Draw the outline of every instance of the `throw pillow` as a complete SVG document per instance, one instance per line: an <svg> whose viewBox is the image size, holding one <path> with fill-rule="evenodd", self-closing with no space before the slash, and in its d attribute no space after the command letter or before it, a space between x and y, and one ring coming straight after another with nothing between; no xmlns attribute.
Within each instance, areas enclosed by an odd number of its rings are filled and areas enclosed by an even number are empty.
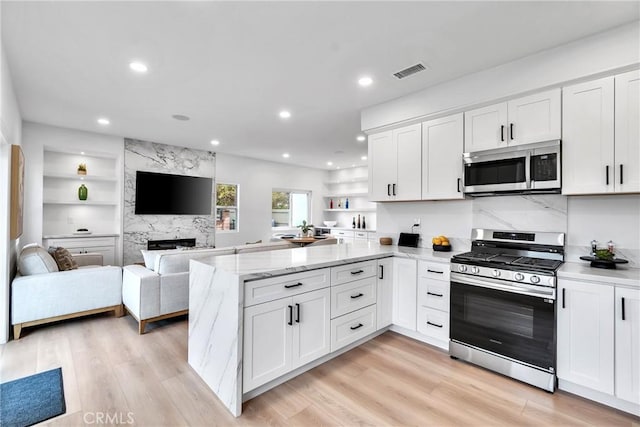
<svg viewBox="0 0 640 427"><path fill-rule="evenodd" d="M50 247L49 252L54 259L60 271L65 271L79 268L78 265L71 254L68 250L62 247Z"/></svg>
<svg viewBox="0 0 640 427"><path fill-rule="evenodd" d="M21 251L18 261L18 269L21 275L25 276L29 275L49 273L59 271L57 264L51 255L42 247L38 245L29 245L29 247L24 247Z"/></svg>

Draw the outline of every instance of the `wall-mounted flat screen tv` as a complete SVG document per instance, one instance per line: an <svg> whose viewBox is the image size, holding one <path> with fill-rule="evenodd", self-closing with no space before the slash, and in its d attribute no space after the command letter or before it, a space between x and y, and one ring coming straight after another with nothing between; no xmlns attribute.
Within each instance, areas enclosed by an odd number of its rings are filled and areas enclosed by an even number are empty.
<svg viewBox="0 0 640 427"><path fill-rule="evenodd" d="M212 178L177 175L137 171L136 176L135 205L135 214L174 215L212 215Z"/></svg>

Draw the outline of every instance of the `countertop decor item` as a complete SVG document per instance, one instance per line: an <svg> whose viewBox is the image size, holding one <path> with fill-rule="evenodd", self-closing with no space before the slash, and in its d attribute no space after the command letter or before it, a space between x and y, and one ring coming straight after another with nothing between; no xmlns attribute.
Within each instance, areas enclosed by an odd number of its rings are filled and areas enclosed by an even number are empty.
<svg viewBox="0 0 640 427"><path fill-rule="evenodd" d="M327 227L335 227L337 223L337 221L323 221L323 224Z"/></svg>
<svg viewBox="0 0 640 427"><path fill-rule="evenodd" d="M581 260L590 261L590 266L594 268L611 269L615 269L617 264L624 264L628 263L628 260L621 259L619 258L615 258L615 254L611 254L611 258L602 258L597 256L581 256L580 258ZM596 251L596 255L597 254L600 250Z"/></svg>
<svg viewBox="0 0 640 427"><path fill-rule="evenodd" d="M390 237L380 237L379 241L380 243L380 245L391 245L392 243L392 238Z"/></svg>
<svg viewBox="0 0 640 427"><path fill-rule="evenodd" d="M314 226L311 224L307 224L306 220L303 220L301 225L297 227L301 229L302 237L313 237L312 232L313 234L313 230L312 230Z"/></svg>
<svg viewBox="0 0 640 427"><path fill-rule="evenodd" d="M77 172L78 175L86 175L87 173L86 164L84 163L82 163L78 165Z"/></svg>
<svg viewBox="0 0 640 427"><path fill-rule="evenodd" d="M433 244L432 246L434 251L445 252L450 252L452 249L451 245L439 245Z"/></svg>
<svg viewBox="0 0 640 427"><path fill-rule="evenodd" d="M83 201L87 200L88 195L88 191L87 187L83 184L82 183L78 190L78 198Z"/></svg>

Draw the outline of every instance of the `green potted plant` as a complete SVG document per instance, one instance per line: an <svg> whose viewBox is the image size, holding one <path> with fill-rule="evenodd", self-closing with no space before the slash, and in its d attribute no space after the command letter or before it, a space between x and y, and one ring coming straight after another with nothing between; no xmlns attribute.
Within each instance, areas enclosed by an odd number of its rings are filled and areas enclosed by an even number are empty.
<svg viewBox="0 0 640 427"><path fill-rule="evenodd" d="M82 163L78 165L77 172L78 175L86 175L87 173L86 164L84 163Z"/></svg>
<svg viewBox="0 0 640 427"><path fill-rule="evenodd" d="M298 226L301 230L302 237L312 237L313 235L313 230L312 230L314 226L311 224L307 224L306 220L303 220L301 225Z"/></svg>

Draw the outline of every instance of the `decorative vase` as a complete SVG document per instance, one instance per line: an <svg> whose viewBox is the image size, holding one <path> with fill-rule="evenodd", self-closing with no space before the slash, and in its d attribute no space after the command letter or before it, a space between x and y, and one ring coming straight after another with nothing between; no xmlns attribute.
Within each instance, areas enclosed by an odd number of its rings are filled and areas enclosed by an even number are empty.
<svg viewBox="0 0 640 427"><path fill-rule="evenodd" d="M86 200L87 200L88 195L88 191L87 187L83 184L82 183L78 190L78 194L79 200L85 201Z"/></svg>

